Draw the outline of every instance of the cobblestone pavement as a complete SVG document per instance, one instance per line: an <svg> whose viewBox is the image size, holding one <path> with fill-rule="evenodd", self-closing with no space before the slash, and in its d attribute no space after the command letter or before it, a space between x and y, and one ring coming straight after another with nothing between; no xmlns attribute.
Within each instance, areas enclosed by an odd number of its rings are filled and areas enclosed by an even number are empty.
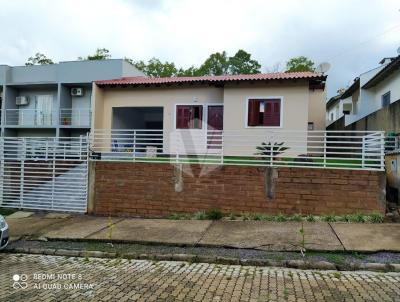
<svg viewBox="0 0 400 302"><path fill-rule="evenodd" d="M24 301L162 301L400 301L400 273L347 272L317 271L308 271L289 269L195 263L161 261L157 262L138 260L86 258L72 258L53 256L10 254L0 254L0 300L13 302Z"/></svg>

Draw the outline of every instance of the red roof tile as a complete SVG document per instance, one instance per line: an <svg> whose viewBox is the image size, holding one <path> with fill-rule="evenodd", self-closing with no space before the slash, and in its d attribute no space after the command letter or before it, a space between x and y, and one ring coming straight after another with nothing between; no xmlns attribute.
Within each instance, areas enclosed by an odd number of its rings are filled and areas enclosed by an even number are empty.
<svg viewBox="0 0 400 302"><path fill-rule="evenodd" d="M141 76L133 77L125 77L117 79L96 81L96 84L100 86L129 85L135 86L140 85L154 85L163 84L186 83L219 83L223 82L246 81L276 80L308 79L309 80L326 80L326 75L310 72L294 72L292 73L276 73L254 74L229 75L217 76L186 77L165 77L157 78Z"/></svg>

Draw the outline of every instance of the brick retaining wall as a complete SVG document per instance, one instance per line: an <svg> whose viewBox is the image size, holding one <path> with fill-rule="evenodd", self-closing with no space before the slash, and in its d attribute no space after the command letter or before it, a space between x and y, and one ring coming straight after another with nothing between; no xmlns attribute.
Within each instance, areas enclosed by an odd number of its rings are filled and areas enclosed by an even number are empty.
<svg viewBox="0 0 400 302"><path fill-rule="evenodd" d="M180 178L179 170L168 164L98 162L92 162L95 176L92 191L92 204L88 206L94 214L151 217L159 217L174 213L191 213L217 207L227 213L235 213L252 212L274 214L337 214L385 212L385 179L384 172L339 170L331 169L277 168L269 182L266 168L234 166L183 165L183 171Z"/></svg>

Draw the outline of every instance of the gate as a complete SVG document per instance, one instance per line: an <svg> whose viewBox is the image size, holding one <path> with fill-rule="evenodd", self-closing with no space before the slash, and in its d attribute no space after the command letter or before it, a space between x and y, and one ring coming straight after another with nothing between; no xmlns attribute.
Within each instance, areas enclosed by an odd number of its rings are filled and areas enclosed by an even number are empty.
<svg viewBox="0 0 400 302"><path fill-rule="evenodd" d="M0 137L0 207L6 207L26 209L79 212L86 213L87 207L88 163L88 153L89 149L87 137L54 138Z"/></svg>

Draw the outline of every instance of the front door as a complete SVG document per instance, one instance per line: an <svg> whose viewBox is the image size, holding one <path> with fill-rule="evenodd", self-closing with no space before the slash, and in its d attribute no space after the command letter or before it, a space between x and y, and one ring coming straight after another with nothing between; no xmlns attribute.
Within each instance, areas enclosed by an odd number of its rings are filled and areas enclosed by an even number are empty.
<svg viewBox="0 0 400 302"><path fill-rule="evenodd" d="M222 141L223 119L223 106L221 105L212 106L208 106L207 117L207 149L222 149Z"/></svg>
<svg viewBox="0 0 400 302"><path fill-rule="evenodd" d="M52 125L52 111L53 99L52 95L40 95L36 97L35 119L36 125L43 126Z"/></svg>

